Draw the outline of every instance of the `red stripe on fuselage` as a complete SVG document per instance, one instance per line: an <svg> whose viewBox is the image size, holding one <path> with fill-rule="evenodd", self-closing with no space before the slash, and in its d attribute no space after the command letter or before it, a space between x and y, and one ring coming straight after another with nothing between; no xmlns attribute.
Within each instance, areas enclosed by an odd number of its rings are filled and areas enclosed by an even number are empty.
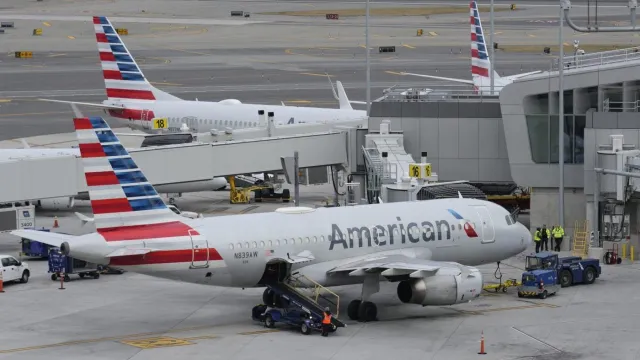
<svg viewBox="0 0 640 360"><path fill-rule="evenodd" d="M113 53L111 52L99 52L99 56L101 61L115 61L115 58Z"/></svg>
<svg viewBox="0 0 640 360"><path fill-rule="evenodd" d="M118 185L120 184L118 179L113 171L103 171L101 172L95 172L85 173L86 180L87 186L97 186L114 185Z"/></svg>
<svg viewBox="0 0 640 360"><path fill-rule="evenodd" d="M215 248L209 248L207 254L207 248L202 248L195 251L192 249L177 250L155 251L142 255L137 255L114 257L110 259L109 265L114 266L133 266L140 265L163 264L179 263L204 262L208 260L211 261L218 261L223 260L221 256Z"/></svg>
<svg viewBox="0 0 640 360"><path fill-rule="evenodd" d="M124 98L129 99L150 100L156 100L151 90L141 90L119 89L107 88L106 90L108 98Z"/></svg>
<svg viewBox="0 0 640 360"><path fill-rule="evenodd" d="M139 225L104 228L97 229L97 232L104 237L107 242L116 241L124 241L150 239L155 239L172 237L193 236L199 235L199 233L183 222L177 221L163 223Z"/></svg>
<svg viewBox="0 0 640 360"><path fill-rule="evenodd" d="M104 79L113 80L122 80L122 77L120 71L116 70L103 70L103 73Z"/></svg>
<svg viewBox="0 0 640 360"><path fill-rule="evenodd" d="M488 69L479 67L477 66L472 66L472 74L478 75L483 77L487 77L489 76L489 72Z"/></svg>
<svg viewBox="0 0 640 360"><path fill-rule="evenodd" d="M156 117L152 110L127 109L118 109L116 110L108 110L109 114L114 117L119 118L133 120L144 120L149 121Z"/></svg>
<svg viewBox="0 0 640 360"><path fill-rule="evenodd" d="M80 153L82 158L87 158L106 157L106 154L104 152L102 145L99 143L89 143L85 144L79 144Z"/></svg>
<svg viewBox="0 0 640 360"><path fill-rule="evenodd" d="M75 118L73 119L74 123L74 126L75 130L82 130L93 129L93 126L88 118Z"/></svg>
<svg viewBox="0 0 640 360"><path fill-rule="evenodd" d="M91 200L91 204L94 214L104 214L124 212L132 212L133 210L127 198L121 198L117 199Z"/></svg>

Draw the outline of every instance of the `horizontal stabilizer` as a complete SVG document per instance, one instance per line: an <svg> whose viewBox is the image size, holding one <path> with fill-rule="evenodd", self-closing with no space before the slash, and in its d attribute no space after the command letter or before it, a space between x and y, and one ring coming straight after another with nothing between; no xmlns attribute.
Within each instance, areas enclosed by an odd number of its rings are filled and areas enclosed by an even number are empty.
<svg viewBox="0 0 640 360"><path fill-rule="evenodd" d="M83 102L65 101L61 100L45 99L38 99L39 101L54 102L68 104L74 104L78 105L94 107L106 109L122 109L126 107L124 106L115 106L100 104Z"/></svg>
<svg viewBox="0 0 640 360"><path fill-rule="evenodd" d="M529 72L525 73L512 75L503 77L502 79L505 79L510 81L514 81L516 80L527 76L541 73L543 71L532 71L534 72Z"/></svg>
<svg viewBox="0 0 640 360"><path fill-rule="evenodd" d="M109 258L114 257L129 256L138 255L142 255L155 251L154 249L144 248L120 248L105 256Z"/></svg>
<svg viewBox="0 0 640 360"><path fill-rule="evenodd" d="M48 245L56 247L60 247L61 244L76 236L71 235L55 233L35 230L15 230L10 232L13 235L35 241L47 244Z"/></svg>
<svg viewBox="0 0 640 360"><path fill-rule="evenodd" d="M94 220L94 218L92 218L78 212L75 212L75 215L82 221L83 225L86 223L95 221Z"/></svg>

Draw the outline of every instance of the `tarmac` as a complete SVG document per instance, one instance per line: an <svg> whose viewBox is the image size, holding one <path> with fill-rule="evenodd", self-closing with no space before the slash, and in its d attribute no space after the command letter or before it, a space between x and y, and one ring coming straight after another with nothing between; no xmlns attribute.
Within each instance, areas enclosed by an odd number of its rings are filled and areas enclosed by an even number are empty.
<svg viewBox="0 0 640 360"><path fill-rule="evenodd" d="M26 259L33 272L28 284L5 284L5 293L0 294L4 327L0 334L0 359L88 359L131 360L184 358L237 360L275 357L279 359L386 360L401 357L411 359L468 359L477 358L482 334L488 359L640 359L636 281L640 265L626 261L619 265L603 265L603 275L592 285L567 288L544 300L518 298L513 287L506 293L487 293L472 303L441 307L424 307L403 304L397 299L395 285L383 283L374 298L379 310L379 321L365 324L346 320L348 326L326 339L284 328L268 329L250 319L251 308L261 301L262 289L233 289L180 283L132 273L89 279L74 278L59 291L60 283L50 280L46 260ZM324 73L343 83L351 100L365 100L364 21L361 16L330 21L320 17L261 15L262 12L356 8L364 6L364 1L302 0L270 1L222 1L62 0L36 1L6 0L0 4L0 21L15 21L16 26L0 36L0 148L22 148L19 137L36 147L67 147L75 143L69 106L36 101L40 98L100 102L105 96L90 15L108 15L116 27L127 27L129 35L122 37L148 79L160 88L185 99L216 100L234 97L244 102L298 106L338 107ZM462 14L433 16L372 17L370 35L372 100L382 95L382 90L391 86L437 88L449 83L396 75L402 71L470 79L468 15ZM518 1L518 12L495 12L496 43L540 46L538 52L518 53L495 51L495 68L502 76L548 68L555 54L544 55L541 48L557 44L557 1ZM229 205L227 191L186 194L176 202L182 210L199 212L208 217L272 211L283 204ZM79 235L93 231L92 224L83 225L73 212L92 213L87 201L77 201L74 209L66 212L38 212L36 226L51 228L56 215L61 227L53 230ZM581 44L638 43L637 37L626 34L577 34L566 28L565 41L581 40ZM334 193L329 185L301 187L301 206L322 206ZM521 277L525 253L501 263L502 280ZM372 1L372 7L443 6L440 0ZM626 1L610 1L598 11L604 21L615 21L625 13ZM340 296L343 311L339 316L346 319L344 305L360 295L360 285L333 288ZM18 256L20 248L16 237L0 233L0 253ZM481 267L486 282L497 282L495 264ZM250 19L230 18L230 10L251 11ZM576 20L586 15L584 4L573 1ZM396 45L395 54L378 54L377 46ZM15 59L14 51L34 51L33 59ZM101 111L81 109L86 115L104 115ZM488 32L488 14L481 13L484 28ZM136 147L134 138L123 140L127 147ZM498 6L506 7L513 1L495 0ZM34 28L43 28L42 36L30 35ZM468 1L454 0L455 5L468 6ZM424 29L425 36L416 37L416 29Z"/></svg>

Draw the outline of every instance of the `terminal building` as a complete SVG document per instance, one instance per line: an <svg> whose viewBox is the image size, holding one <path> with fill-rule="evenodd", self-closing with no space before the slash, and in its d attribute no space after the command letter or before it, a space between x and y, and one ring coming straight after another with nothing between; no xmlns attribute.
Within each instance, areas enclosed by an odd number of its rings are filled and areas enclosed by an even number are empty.
<svg viewBox="0 0 640 360"><path fill-rule="evenodd" d="M635 177L603 174L596 177L595 166L619 172L637 173L640 168L640 98L635 74L640 72L640 54L636 48L583 55L564 57L564 120L558 118L559 90L557 69L519 79L503 88L499 96L476 95L463 91L443 92L425 89L390 90L372 103L370 118L363 123L285 125L266 129L244 129L222 136L198 136L198 141L162 147L151 146L131 151L133 157L154 185L169 185L251 173L281 171L280 157L289 156L298 150L301 168L329 167L331 182L339 168L347 174L349 204L418 200L459 196L486 199L484 188L490 187L511 190L518 186L531 188L530 223L532 231L543 225L550 227L558 223L559 179L559 123L564 129L565 208L564 219L565 237L572 240L563 242L563 249L567 250L580 240L585 248L590 230L595 231L595 237L604 241L624 241L637 246L640 215L636 206L637 189ZM86 190L80 161L72 156L46 159L17 159L0 163L0 172L21 174L0 189L0 203L31 199L74 196ZM412 163L431 163L426 181L411 180L409 170Z"/></svg>

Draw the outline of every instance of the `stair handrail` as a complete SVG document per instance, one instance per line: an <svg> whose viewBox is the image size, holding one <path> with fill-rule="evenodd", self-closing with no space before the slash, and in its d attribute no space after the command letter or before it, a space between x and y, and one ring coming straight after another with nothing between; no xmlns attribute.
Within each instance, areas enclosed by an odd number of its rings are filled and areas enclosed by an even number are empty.
<svg viewBox="0 0 640 360"><path fill-rule="evenodd" d="M316 303L318 303L318 298L321 297L332 304L336 306L336 310L335 317L338 318L339 316L339 295L315 281L308 277L302 274L296 274L295 278L293 273L289 278L290 281L307 286L299 278L304 278L313 285L313 294L314 292L313 298L309 298ZM325 291L336 297L336 301L335 303L320 293L321 289Z"/></svg>

